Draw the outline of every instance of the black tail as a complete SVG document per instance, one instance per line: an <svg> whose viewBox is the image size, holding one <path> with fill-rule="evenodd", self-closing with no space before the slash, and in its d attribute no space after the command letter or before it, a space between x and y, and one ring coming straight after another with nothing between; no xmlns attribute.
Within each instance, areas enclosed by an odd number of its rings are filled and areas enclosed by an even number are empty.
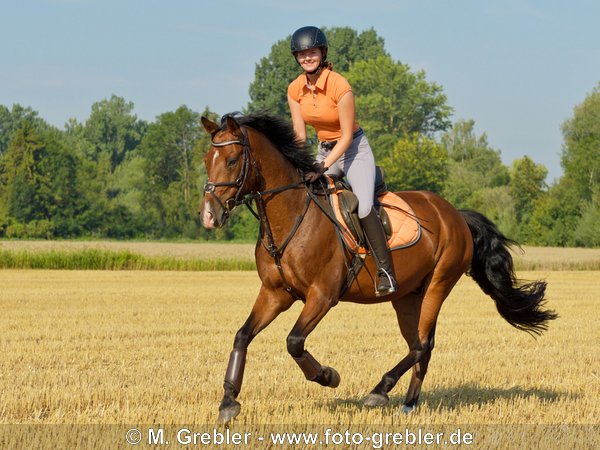
<svg viewBox="0 0 600 450"><path fill-rule="evenodd" d="M514 241L506 238L490 220L478 212L467 210L461 210L473 237L474 246L472 263L468 274L474 279L484 292L494 300L501 316L516 328L531 333L540 334L548 328L547 322L558 317L552 310L544 310L546 282L540 281L525 283L520 282L515 276L512 257L508 248L513 245L519 245Z"/></svg>

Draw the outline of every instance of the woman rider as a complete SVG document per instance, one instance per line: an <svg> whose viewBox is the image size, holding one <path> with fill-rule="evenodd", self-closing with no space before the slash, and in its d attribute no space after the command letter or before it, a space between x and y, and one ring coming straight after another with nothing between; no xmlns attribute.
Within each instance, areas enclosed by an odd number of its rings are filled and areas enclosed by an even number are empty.
<svg viewBox="0 0 600 450"><path fill-rule="evenodd" d="M315 182L324 174L345 175L359 201L358 213L368 244L377 266L379 279L376 292L376 296L384 296L396 291L396 284L392 258L381 222L373 207L375 182L375 163L373 154L366 137L356 121L354 98L350 85L344 77L332 70L332 64L327 61L328 44L324 34L318 27L306 26L295 31L291 39L291 52L304 72L288 85L288 100L294 129L297 136L302 141L306 141L306 124L313 126L319 141L316 170L305 175L308 181Z"/></svg>

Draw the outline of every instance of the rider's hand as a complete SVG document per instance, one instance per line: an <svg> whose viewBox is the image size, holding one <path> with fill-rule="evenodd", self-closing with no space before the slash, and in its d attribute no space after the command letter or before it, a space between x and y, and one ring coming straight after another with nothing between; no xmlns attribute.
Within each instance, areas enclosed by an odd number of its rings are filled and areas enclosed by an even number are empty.
<svg viewBox="0 0 600 450"><path fill-rule="evenodd" d="M321 178L328 168L326 167L325 166L324 161L319 162L321 163L315 163L314 167L313 165L313 170L305 173L305 180L309 182L310 183L314 183L320 178Z"/></svg>

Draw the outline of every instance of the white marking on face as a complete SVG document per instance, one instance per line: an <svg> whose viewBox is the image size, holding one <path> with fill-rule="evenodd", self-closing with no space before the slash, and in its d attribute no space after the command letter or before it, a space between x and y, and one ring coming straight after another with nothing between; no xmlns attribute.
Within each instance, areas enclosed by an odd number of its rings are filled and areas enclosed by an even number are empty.
<svg viewBox="0 0 600 450"><path fill-rule="evenodd" d="M219 150L215 150L215 152L213 158L213 166L216 162L216 160L219 156Z"/></svg>
<svg viewBox="0 0 600 450"><path fill-rule="evenodd" d="M203 226L208 229L211 229L215 227L214 215L211 208L209 203L205 200L204 202L201 214Z"/></svg>

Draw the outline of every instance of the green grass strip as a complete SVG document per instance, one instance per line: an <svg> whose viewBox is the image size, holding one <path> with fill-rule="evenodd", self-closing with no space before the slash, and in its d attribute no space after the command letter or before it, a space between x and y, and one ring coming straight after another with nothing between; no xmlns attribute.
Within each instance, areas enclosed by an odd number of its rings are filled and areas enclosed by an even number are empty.
<svg viewBox="0 0 600 450"><path fill-rule="evenodd" d="M247 258L176 258L168 256L147 256L127 251L115 251L96 249L85 249L73 251L63 251L57 250L38 252L0 250L0 269L41 269L64 270L161 270L184 271L248 271L256 269L255 260Z"/></svg>
<svg viewBox="0 0 600 450"><path fill-rule="evenodd" d="M157 270L180 271L249 271L256 270L255 260L248 257L221 258L217 257L196 258L192 257L180 258L169 256L148 256L126 250L119 250L91 249L70 250L31 251L23 250L0 250L0 269L42 269L65 270ZM600 270L600 260L565 261L547 260L523 260L515 259L515 268L519 271L593 271Z"/></svg>

